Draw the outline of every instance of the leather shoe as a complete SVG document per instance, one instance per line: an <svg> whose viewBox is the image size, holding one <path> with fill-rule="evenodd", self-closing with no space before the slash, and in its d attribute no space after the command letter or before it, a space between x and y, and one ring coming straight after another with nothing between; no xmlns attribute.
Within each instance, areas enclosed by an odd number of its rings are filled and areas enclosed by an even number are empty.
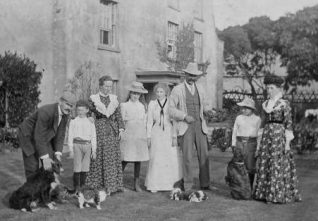
<svg viewBox="0 0 318 221"><path fill-rule="evenodd" d="M206 187L201 187L201 190L212 191L218 189L215 187L210 185Z"/></svg>

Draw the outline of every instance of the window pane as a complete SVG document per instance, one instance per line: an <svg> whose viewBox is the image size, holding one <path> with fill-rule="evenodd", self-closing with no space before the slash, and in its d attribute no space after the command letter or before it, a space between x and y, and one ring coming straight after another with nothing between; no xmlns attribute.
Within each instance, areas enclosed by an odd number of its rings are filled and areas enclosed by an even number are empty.
<svg viewBox="0 0 318 221"><path fill-rule="evenodd" d="M114 46L116 45L117 35L116 22L117 24L117 3L115 2L106 1L101 1L101 5L100 24L100 44L106 45L109 46Z"/></svg>
<svg viewBox="0 0 318 221"><path fill-rule="evenodd" d="M102 31L100 31L101 33L100 37L101 35L101 42L99 43L107 45L109 44L109 31L100 30Z"/></svg>
<svg viewBox="0 0 318 221"><path fill-rule="evenodd" d="M194 36L195 56L195 61L198 62L202 62L202 54L203 50L202 39L202 34L203 33L195 32Z"/></svg>

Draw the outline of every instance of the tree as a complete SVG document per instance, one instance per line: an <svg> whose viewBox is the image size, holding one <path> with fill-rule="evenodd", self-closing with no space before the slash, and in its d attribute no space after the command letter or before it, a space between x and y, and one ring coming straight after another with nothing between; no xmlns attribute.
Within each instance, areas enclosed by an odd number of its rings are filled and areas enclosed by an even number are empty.
<svg viewBox="0 0 318 221"><path fill-rule="evenodd" d="M249 23L243 26L238 26L230 27L218 33L219 38L224 41L224 51L225 69L228 75L234 75L241 74L248 82L251 88L252 97L256 98L256 86L263 88L263 86L257 80L258 78L269 74L273 74L271 67L275 62L277 54L274 48L276 41L276 36L272 29L273 23L268 17L264 16L260 17L256 17L249 20Z"/></svg>
<svg viewBox="0 0 318 221"><path fill-rule="evenodd" d="M275 23L274 29L278 37L277 50L281 57L282 65L287 68L288 75L286 81L293 86L309 84L310 80L318 81L318 5L313 7L309 7L299 11L294 14L289 14L278 19Z"/></svg>
<svg viewBox="0 0 318 221"><path fill-rule="evenodd" d="M42 76L42 72L37 71L37 66L34 62L24 55L17 55L17 53L6 51L4 55L0 55L0 77L2 84L0 87L0 91L1 95L0 104L1 121L4 121L6 127L15 127L21 123L24 119L26 117L36 109L39 102L40 102L39 95L40 95L39 86Z"/></svg>
<svg viewBox="0 0 318 221"><path fill-rule="evenodd" d="M167 64L172 71L180 71L186 68L188 64L194 60L194 31L193 24L183 24L182 29L178 30L176 37L176 41L172 44L168 45L166 41L161 42L159 41L156 42L159 57L160 61Z"/></svg>
<svg viewBox="0 0 318 221"><path fill-rule="evenodd" d="M92 62L93 61L87 61L78 68L75 73L73 78L69 80L67 85L66 86L66 90L70 90L71 91L76 95L78 99L82 99L87 100L90 96L98 91L98 80L100 76L100 73L102 73L100 64Z"/></svg>

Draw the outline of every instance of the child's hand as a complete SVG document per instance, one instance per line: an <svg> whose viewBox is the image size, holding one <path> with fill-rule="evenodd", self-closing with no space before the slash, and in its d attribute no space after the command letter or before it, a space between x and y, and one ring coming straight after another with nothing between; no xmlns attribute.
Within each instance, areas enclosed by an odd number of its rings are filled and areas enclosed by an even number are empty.
<svg viewBox="0 0 318 221"><path fill-rule="evenodd" d="M92 124L93 122L94 124L95 119L92 117L88 117L88 118Z"/></svg>
<svg viewBox="0 0 318 221"><path fill-rule="evenodd" d="M151 146L151 138L147 138L147 145L149 149Z"/></svg>
<svg viewBox="0 0 318 221"><path fill-rule="evenodd" d="M177 138L175 137L173 137L172 140L172 146L174 147L178 146Z"/></svg>
<svg viewBox="0 0 318 221"><path fill-rule="evenodd" d="M94 150L92 153L92 159L95 160L96 158L96 152Z"/></svg>
<svg viewBox="0 0 318 221"><path fill-rule="evenodd" d="M72 151L70 151L69 156L70 159L73 159L74 157L74 152Z"/></svg>
<svg viewBox="0 0 318 221"><path fill-rule="evenodd" d="M254 157L257 158L259 154L259 151L257 149L254 154Z"/></svg>

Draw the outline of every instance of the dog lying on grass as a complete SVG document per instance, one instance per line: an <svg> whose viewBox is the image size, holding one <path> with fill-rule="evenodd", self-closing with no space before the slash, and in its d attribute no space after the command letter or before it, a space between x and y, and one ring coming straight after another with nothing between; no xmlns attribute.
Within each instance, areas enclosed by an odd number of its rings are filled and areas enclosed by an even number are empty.
<svg viewBox="0 0 318 221"><path fill-rule="evenodd" d="M191 202L201 202L208 199L207 194L204 192L200 190L196 191L183 191L179 188L175 188L171 191L170 195L170 199L178 201L183 200L185 200Z"/></svg>
<svg viewBox="0 0 318 221"><path fill-rule="evenodd" d="M56 209L55 204L51 199L52 193L57 187L60 183L59 179L60 167L60 162L56 162L52 164L52 170L45 170L42 168L35 174L26 182L22 186L12 193L11 197L9 199L9 204L10 208L17 209L23 211L35 212L40 205L44 205L51 209Z"/></svg>
<svg viewBox="0 0 318 221"><path fill-rule="evenodd" d="M232 160L228 163L227 171L227 175L225 178L226 183L228 184L231 190L231 195L234 199L241 200L247 200L251 199L251 190L250 183L246 167L245 167L243 155L240 148L235 148L233 151L233 156Z"/></svg>

